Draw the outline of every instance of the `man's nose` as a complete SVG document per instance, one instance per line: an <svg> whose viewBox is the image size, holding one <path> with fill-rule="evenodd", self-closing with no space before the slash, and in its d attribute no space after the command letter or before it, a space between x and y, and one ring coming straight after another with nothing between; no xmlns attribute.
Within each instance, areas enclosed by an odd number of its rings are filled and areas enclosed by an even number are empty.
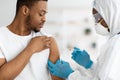
<svg viewBox="0 0 120 80"><path fill-rule="evenodd" d="M46 18L45 14L42 18L42 21L45 22L46 22Z"/></svg>

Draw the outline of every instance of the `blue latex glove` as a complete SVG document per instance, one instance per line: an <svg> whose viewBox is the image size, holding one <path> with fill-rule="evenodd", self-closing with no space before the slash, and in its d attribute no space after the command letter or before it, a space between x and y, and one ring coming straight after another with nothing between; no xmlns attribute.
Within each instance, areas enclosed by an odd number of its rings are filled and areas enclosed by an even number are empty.
<svg viewBox="0 0 120 80"><path fill-rule="evenodd" d="M74 72L71 68L68 62L57 60L57 61L54 65L49 59L48 61L48 69L49 69L51 74L58 77L63 78L68 78L69 75L73 72Z"/></svg>
<svg viewBox="0 0 120 80"><path fill-rule="evenodd" d="M90 57L86 51L84 49L83 51L76 47L75 47L72 53L72 59L80 65L86 68L87 69L91 67L93 63L90 58Z"/></svg>

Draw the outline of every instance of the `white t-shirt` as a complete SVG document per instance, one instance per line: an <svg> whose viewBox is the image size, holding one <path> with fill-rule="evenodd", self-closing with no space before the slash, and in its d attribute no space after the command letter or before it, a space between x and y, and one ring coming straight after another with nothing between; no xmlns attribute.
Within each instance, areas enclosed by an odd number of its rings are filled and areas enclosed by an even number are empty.
<svg viewBox="0 0 120 80"><path fill-rule="evenodd" d="M5 58L3 55L1 48L0 49L0 58Z"/></svg>
<svg viewBox="0 0 120 80"><path fill-rule="evenodd" d="M7 61L8 62L16 57L27 45L31 39L32 38L36 36L38 36L38 34L34 32L31 32L31 34L27 36L20 36L11 32L7 27L0 27L0 58L5 58ZM41 52L33 54L33 55L26 66L23 70L14 80L49 80L51 79L49 73L49 71L47 69L47 63L49 55L49 50L48 49Z"/></svg>

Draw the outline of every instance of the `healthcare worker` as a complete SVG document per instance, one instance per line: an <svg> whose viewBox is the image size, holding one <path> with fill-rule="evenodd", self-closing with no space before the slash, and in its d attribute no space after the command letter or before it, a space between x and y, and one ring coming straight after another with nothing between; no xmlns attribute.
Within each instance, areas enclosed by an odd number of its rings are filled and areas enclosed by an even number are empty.
<svg viewBox="0 0 120 80"><path fill-rule="evenodd" d="M84 67L83 69L77 70L74 71L70 66L68 62L58 60L54 65L49 59L48 63L48 67L52 74L58 76L62 78L67 78L70 80L119 80L120 78L120 43L120 0L95 0L94 3L93 15L94 15L96 23L96 27L95 28L96 32L102 35L109 36L109 38L106 43L101 48L100 54L97 60L97 63L95 63L91 60L89 55L85 50L81 50L77 48L74 48L74 50L72 54L72 59L80 65Z"/></svg>

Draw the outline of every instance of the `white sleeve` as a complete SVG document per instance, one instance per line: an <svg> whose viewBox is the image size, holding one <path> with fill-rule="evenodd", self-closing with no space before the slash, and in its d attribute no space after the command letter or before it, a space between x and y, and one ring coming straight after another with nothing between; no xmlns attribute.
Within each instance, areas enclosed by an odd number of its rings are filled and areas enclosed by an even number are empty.
<svg viewBox="0 0 120 80"><path fill-rule="evenodd" d="M79 71L75 71L69 75L68 80L81 80L81 76Z"/></svg>
<svg viewBox="0 0 120 80"><path fill-rule="evenodd" d="M96 64L93 64L91 68L90 69L86 69L80 68L69 75L68 80L92 80L96 77L94 77L95 75L94 74L96 66ZM98 80L97 77L96 80Z"/></svg>
<svg viewBox="0 0 120 80"><path fill-rule="evenodd" d="M77 70L75 71L71 74L70 75L68 78L68 80L91 80L92 78L93 77L89 75L92 75L88 73L86 75L86 71L85 73L83 72L81 72Z"/></svg>
<svg viewBox="0 0 120 80"><path fill-rule="evenodd" d="M1 49L0 47L0 58L5 58Z"/></svg>

